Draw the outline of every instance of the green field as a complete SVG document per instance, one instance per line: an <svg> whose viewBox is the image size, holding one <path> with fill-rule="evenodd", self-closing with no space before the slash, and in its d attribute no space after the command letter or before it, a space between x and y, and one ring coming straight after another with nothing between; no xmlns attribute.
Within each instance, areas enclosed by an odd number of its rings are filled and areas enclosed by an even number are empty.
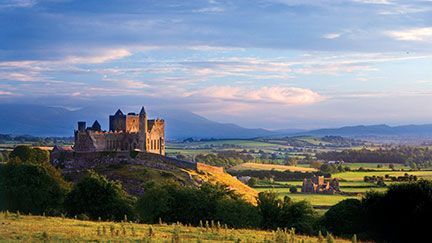
<svg viewBox="0 0 432 243"><path fill-rule="evenodd" d="M352 181L363 181L364 177L367 176L383 176L387 175L394 176L402 176L406 173L417 176L420 178L432 180L432 171L378 171L368 172L350 171L352 172L347 172L337 173L332 176L336 178L343 180Z"/></svg>
<svg viewBox="0 0 432 243"><path fill-rule="evenodd" d="M3 242L104 242L212 242L266 242L270 241L274 242L276 234L271 231L239 229L231 229L223 227L218 228L214 226L209 228L201 227L194 227L178 225L157 224L151 225L128 222L124 223L84 221L57 217L27 216L1 212L0 217L1 230L0 231L0 241ZM294 235L295 242L318 242L318 238L314 237ZM351 242L343 239L336 238L336 242Z"/></svg>
<svg viewBox="0 0 432 243"><path fill-rule="evenodd" d="M378 187L375 183L365 182L363 180L364 176L384 176L387 174L391 176L402 176L406 173L418 176L419 179L425 179L432 180L432 171L378 171L366 172L353 171L349 172L346 172L334 174L333 177L340 179L340 189L342 192L358 194L357 196L353 195L352 196L336 194L333 195L317 194L290 193L289 188L278 188L277 185L293 185L297 187L299 192L303 181L277 181L275 186L270 185L263 187L266 184L262 184L260 188L256 188L257 191L275 191L281 198L287 196L291 197L294 201L305 200L311 203L316 208L327 208L347 198L359 198L367 192L370 191L385 192L388 187ZM400 182L384 181L388 185Z"/></svg>
<svg viewBox="0 0 432 243"><path fill-rule="evenodd" d="M345 199L350 198L358 198L360 197L352 196L347 196L335 194L311 194L295 193L291 193L289 192L289 188L276 188L272 189L268 188L257 188L256 190L260 192L265 191L272 191L276 193L282 198L285 196L288 196L295 201L299 201L304 200L309 202L315 207L329 207Z"/></svg>

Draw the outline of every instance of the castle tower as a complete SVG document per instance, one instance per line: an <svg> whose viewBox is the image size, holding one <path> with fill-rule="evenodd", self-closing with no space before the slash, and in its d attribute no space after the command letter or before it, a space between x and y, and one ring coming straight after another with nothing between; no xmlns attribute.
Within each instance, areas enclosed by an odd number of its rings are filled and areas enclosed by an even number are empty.
<svg viewBox="0 0 432 243"><path fill-rule="evenodd" d="M140 148L142 151L146 151L147 149L147 140L148 124L147 115L144 107L143 105L139 114L139 126L140 140L140 144L143 146Z"/></svg>

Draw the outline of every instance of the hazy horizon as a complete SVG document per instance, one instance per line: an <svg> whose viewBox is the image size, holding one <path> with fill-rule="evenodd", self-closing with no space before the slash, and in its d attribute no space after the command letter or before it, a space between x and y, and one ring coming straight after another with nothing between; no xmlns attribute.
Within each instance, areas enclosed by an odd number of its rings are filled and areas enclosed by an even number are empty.
<svg viewBox="0 0 432 243"><path fill-rule="evenodd" d="M432 102L432 1L422 0L407 1L383 0L309 1L286 0L222 1L112 1L102 4L92 1L52 0L5 0L0 2L0 103L22 103L77 108L89 106L134 108L144 105L150 109L181 109L190 111L215 121L235 124L250 128L283 129L310 129L336 127L364 124L381 124L396 125L432 123L432 107L427 105Z"/></svg>

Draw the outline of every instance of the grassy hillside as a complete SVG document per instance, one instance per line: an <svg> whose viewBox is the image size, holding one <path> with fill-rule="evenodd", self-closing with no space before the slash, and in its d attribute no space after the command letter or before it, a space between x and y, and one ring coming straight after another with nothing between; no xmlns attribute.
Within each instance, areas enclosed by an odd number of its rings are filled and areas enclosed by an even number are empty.
<svg viewBox="0 0 432 243"><path fill-rule="evenodd" d="M164 184L169 183L175 183L184 186L198 186L205 182L209 182L213 184L218 183L224 185L240 194L249 202L255 203L257 194L255 190L242 183L234 177L225 172L221 167L216 167L197 163L197 169L183 167L171 162L163 156L155 155L147 155L147 157L141 158L138 164L136 161L123 159L112 159L116 162L114 164L98 163L91 169L111 180L117 180L121 182L123 187L129 194L138 196L144 193L146 183ZM68 180L77 181L86 174L86 170L80 170L75 169L71 170L64 170L64 175Z"/></svg>
<svg viewBox="0 0 432 243"><path fill-rule="evenodd" d="M106 242L110 241L119 242L131 241L156 242L218 242L222 241L227 242L280 242L285 236L287 240L293 238L297 242L319 242L318 238L305 236L284 234L258 230L240 230L228 229L222 226L218 228L216 222L213 228L209 222L210 227L206 228L204 222L204 227L192 227L176 225L169 225L163 224L151 225L132 223L96 222L71 219L56 217L30 216L26 216L2 212L0 216L1 229L0 232L0 241L5 242L11 242L26 241L35 242L39 241L50 242L71 241L75 242L92 241L98 241ZM342 239L336 239L336 242L349 242Z"/></svg>

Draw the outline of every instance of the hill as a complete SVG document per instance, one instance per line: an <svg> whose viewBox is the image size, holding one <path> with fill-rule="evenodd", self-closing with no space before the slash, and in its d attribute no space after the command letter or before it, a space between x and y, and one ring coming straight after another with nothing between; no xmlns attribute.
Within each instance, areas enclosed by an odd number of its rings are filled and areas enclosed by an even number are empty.
<svg viewBox="0 0 432 243"><path fill-rule="evenodd" d="M319 129L301 133L302 135L323 136L336 136L355 137L378 136L386 136L409 137L428 137L432 136L432 124L416 125L390 126L383 124L379 125L371 125L347 126L339 128Z"/></svg>
<svg viewBox="0 0 432 243"><path fill-rule="evenodd" d="M2 119L0 119L0 133L7 134L41 136L73 136L73 132L76 127L76 121L86 121L91 124L94 120L98 120L101 124L103 128L108 129L108 116L116 111L119 107L87 107L76 110L70 110L65 108L26 104L0 104L0 114L2 114ZM238 126L234 124L228 124L215 122L188 111L178 110L153 110L149 107L149 117L159 117L166 120L166 135L168 139L201 138L249 138L272 135L274 133L267 130L261 129L249 129ZM128 112L128 110L123 111Z"/></svg>
<svg viewBox="0 0 432 243"><path fill-rule="evenodd" d="M137 196L143 194L147 183L163 184L164 183L175 183L184 186L200 186L203 182L218 183L224 185L240 194L248 201L252 203L256 203L257 192L241 182L234 177L224 172L223 168L211 166L199 163L195 163L174 159L156 154L140 153L136 155L132 155L128 152L94 152L86 154L81 153L79 156L73 155L73 159L70 154L62 161L55 165L62 167L62 172L66 179L76 182L85 175L87 169L91 169L111 180L116 180L121 182L124 188L129 194Z"/></svg>
<svg viewBox="0 0 432 243"><path fill-rule="evenodd" d="M152 225L132 223L97 222L80 220L57 217L27 216L2 212L0 215L0 220L2 227L0 234L0 241L5 242L16 242L20 241L31 242L108 242L167 242L172 240L172 242L198 242L202 241L209 242L263 242L276 239L276 234L270 231L256 230L216 229L216 227L208 229L200 227L177 226L162 224ZM294 235L295 242L318 242L317 238L313 237ZM342 239L336 239L336 242L350 242ZM151 228L152 235L148 236ZM178 241L173 240L177 237Z"/></svg>

